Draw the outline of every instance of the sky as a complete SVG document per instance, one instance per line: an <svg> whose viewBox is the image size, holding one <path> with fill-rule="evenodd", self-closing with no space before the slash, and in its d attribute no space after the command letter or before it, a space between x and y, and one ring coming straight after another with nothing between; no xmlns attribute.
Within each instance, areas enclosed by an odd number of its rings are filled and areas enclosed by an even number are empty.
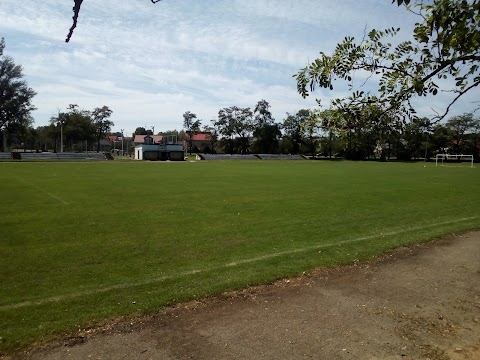
<svg viewBox="0 0 480 360"><path fill-rule="evenodd" d="M319 90L305 100L297 92L293 75L317 57L320 51L330 53L345 36L363 37L365 29L401 27L400 37L408 38L416 18L389 0L202 0L163 0L155 5L149 0L84 0L77 27L69 44L64 41L71 25L73 0L0 0L0 36L6 39L5 55L12 56L16 64L22 65L26 81L38 93L33 102L37 109L32 113L36 126L46 125L49 119L73 103L88 111L106 105L112 109L113 130L130 134L138 127L154 128L155 132L182 129L184 112L191 111L207 126L224 106L254 107L258 101L264 99L269 102L274 119L281 123L288 113L295 113L300 109L317 107L315 99L320 99L327 108L331 99L348 95L349 91L343 83L336 85L334 91ZM432 115L431 108L443 106L446 98L442 95L416 102L419 114ZM478 100L478 92L462 99L452 110L452 114L461 114L475 108L471 101Z"/></svg>

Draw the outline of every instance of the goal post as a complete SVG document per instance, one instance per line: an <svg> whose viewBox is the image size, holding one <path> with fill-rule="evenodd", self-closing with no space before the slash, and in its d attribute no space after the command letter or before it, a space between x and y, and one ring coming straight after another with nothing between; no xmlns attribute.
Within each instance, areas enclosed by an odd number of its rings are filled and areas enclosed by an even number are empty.
<svg viewBox="0 0 480 360"><path fill-rule="evenodd" d="M468 162L469 163L471 168L473 168L474 159L473 155L457 154L437 154L436 157L436 161L435 159L436 166L443 166L449 162L462 163Z"/></svg>

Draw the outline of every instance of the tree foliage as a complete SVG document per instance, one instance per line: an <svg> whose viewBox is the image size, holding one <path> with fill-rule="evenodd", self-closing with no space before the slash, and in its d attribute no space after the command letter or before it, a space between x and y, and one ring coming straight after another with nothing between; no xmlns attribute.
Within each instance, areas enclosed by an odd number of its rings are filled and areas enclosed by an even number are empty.
<svg viewBox="0 0 480 360"><path fill-rule="evenodd" d="M107 106L98 107L93 110L91 114L92 120L96 130L97 152L101 151L100 150L100 141L110 132L111 128L114 124L110 119L109 121L110 115L111 117L113 111Z"/></svg>
<svg viewBox="0 0 480 360"><path fill-rule="evenodd" d="M189 151L190 155L192 154L193 142L193 138L195 134L197 134L200 129L201 124L201 120L198 120L196 114L189 112L191 111L186 111L183 115L184 120L183 125L185 129L185 133L187 134L186 139L189 145Z"/></svg>
<svg viewBox="0 0 480 360"><path fill-rule="evenodd" d="M275 123L275 121L270 110L270 104L265 100L263 99L258 101L254 109L254 117L253 124L254 128L253 135L255 139L254 147L254 151L260 153L274 153L278 152L279 144L279 140L281 136L281 132L280 125Z"/></svg>
<svg viewBox="0 0 480 360"><path fill-rule="evenodd" d="M289 149L288 153L299 154L301 146L305 142L304 131L304 126L310 114L309 110L305 109L301 109L295 114L287 114L287 118L283 121L283 130L290 143Z"/></svg>
<svg viewBox="0 0 480 360"><path fill-rule="evenodd" d="M331 106L356 116L366 105L375 104L385 113L390 112L400 114L408 119L414 118L416 113L411 103L412 98L437 95L441 87L452 94L452 99L443 111L436 114L433 120L439 121L447 115L452 105L463 95L480 84L480 27L478 26L480 17L480 1L454 0L414 1L396 0L397 4L416 14L419 19L414 28L411 40L394 43L400 29L391 28L381 31L373 29L359 41L352 37L346 37L336 47L331 55L321 52L320 57L294 75L297 81L297 90L304 98L317 87L333 90L335 81L344 79L353 90L355 73L365 72L371 76L379 76L379 82L376 91L355 91L347 98L334 100ZM443 80L454 80L449 88L448 82Z"/></svg>
<svg viewBox="0 0 480 360"><path fill-rule="evenodd" d="M65 42L69 42L77 25L79 15L83 1L84 0L73 0L74 4L72 9L73 13L73 17L72 18L73 22L71 27L67 35ZM154 4L162 0L152 0L150 1Z"/></svg>
<svg viewBox="0 0 480 360"><path fill-rule="evenodd" d="M242 108L235 106L220 109L218 116L218 120L214 124L218 129L219 134L223 136L225 151L229 153L239 152L239 153L244 154L248 153L250 139L254 130L253 119L253 113L250 108Z"/></svg>
<svg viewBox="0 0 480 360"><path fill-rule="evenodd" d="M86 141L94 141L97 137L97 129L92 119L90 111L80 109L78 105L74 104L70 104L66 111L59 111L57 115L51 117L50 120L49 135L55 144L60 138L60 133L63 132L63 141L72 152L74 144Z"/></svg>
<svg viewBox="0 0 480 360"><path fill-rule="evenodd" d="M148 130L144 127L137 127L133 134L132 133L132 138L135 138L135 135L154 135L152 130Z"/></svg>
<svg viewBox="0 0 480 360"><path fill-rule="evenodd" d="M0 41L0 130L4 129L10 125L16 123L21 123L35 108L32 103L32 99L36 94L27 84L23 77L22 68L20 65L16 65L11 57L2 55L6 44L3 38Z"/></svg>

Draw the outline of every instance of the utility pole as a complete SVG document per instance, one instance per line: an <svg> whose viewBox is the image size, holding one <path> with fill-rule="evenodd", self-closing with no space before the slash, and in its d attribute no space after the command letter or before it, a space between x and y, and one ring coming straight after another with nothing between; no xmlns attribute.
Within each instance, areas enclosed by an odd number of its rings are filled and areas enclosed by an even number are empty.
<svg viewBox="0 0 480 360"><path fill-rule="evenodd" d="M59 121L61 130L61 143L60 152L62 153L64 152L63 137L63 129L64 119L60 119Z"/></svg>
<svg viewBox="0 0 480 360"><path fill-rule="evenodd" d="M123 160L124 151L123 142L123 135L124 129L121 129L121 141L122 143L121 156Z"/></svg>

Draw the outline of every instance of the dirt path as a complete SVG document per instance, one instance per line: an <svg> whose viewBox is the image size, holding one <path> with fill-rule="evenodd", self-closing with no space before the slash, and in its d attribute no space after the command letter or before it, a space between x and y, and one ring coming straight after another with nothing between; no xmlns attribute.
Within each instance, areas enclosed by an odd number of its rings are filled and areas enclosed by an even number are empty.
<svg viewBox="0 0 480 360"><path fill-rule="evenodd" d="M293 279L228 295L224 298L194 302L167 309L150 317L120 322L105 329L101 329L33 353L19 355L15 358L51 359L329 359L480 359L480 232L445 239L428 244L400 250L374 263L331 270L321 270Z"/></svg>

